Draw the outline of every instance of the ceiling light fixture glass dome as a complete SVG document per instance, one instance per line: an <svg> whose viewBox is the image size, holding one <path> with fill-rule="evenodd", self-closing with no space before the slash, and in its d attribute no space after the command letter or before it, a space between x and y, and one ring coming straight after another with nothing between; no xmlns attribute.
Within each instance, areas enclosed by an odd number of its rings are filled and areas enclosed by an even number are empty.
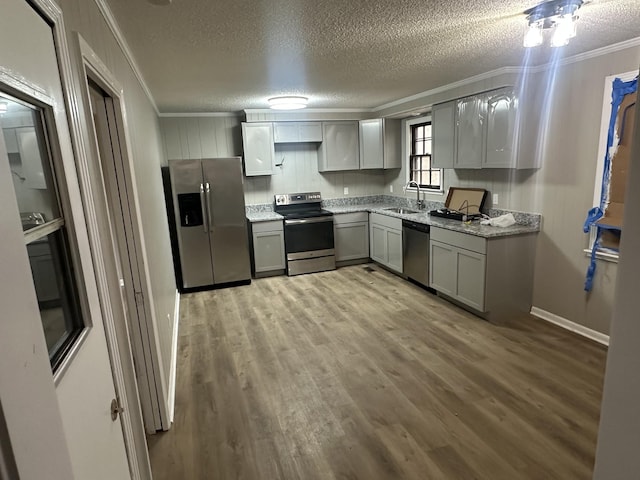
<svg viewBox="0 0 640 480"><path fill-rule="evenodd" d="M280 110L294 110L306 108L308 101L308 97L298 96L278 96L267 99L271 109Z"/></svg>

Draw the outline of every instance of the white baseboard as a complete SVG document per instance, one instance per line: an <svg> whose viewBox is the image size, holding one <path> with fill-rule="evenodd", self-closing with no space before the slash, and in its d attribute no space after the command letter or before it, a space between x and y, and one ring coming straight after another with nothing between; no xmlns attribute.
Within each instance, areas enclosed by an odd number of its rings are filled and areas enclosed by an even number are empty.
<svg viewBox="0 0 640 480"><path fill-rule="evenodd" d="M609 346L609 336L586 327L534 306L531 309L531 314L541 319L554 324L604 345Z"/></svg>
<svg viewBox="0 0 640 480"><path fill-rule="evenodd" d="M170 424L173 423L174 418L175 406L176 382L177 366L177 357L178 337L180 314L179 312L180 308L180 295L177 289L176 292L174 315L174 321L172 337L172 345L170 369L168 406L169 408L169 420Z"/></svg>

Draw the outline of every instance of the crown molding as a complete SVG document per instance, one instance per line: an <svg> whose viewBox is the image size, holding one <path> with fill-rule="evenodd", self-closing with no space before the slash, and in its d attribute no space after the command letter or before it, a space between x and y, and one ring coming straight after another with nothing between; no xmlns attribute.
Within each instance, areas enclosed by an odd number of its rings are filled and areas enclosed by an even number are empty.
<svg viewBox="0 0 640 480"><path fill-rule="evenodd" d="M122 51L134 74L154 109L157 115L160 115L157 105L143 76L132 52L114 17L112 12L104 0L93 0L96 4Z"/></svg>
<svg viewBox="0 0 640 480"><path fill-rule="evenodd" d="M159 113L158 116L162 118L181 118L190 117L188 118L197 117L242 117L244 113L240 112L185 112L178 113Z"/></svg>
<svg viewBox="0 0 640 480"><path fill-rule="evenodd" d="M532 74L544 72L559 66L565 66L630 48L636 47L640 46L640 37L635 38L568 57L555 62L551 62L540 65L527 67L515 66L507 66L458 81L407 97L393 101L383 105L374 108L370 111L376 112L395 107L399 107L405 104L419 100L460 87L507 74ZM407 110L408 111L415 110L415 107Z"/></svg>
<svg viewBox="0 0 640 480"><path fill-rule="evenodd" d="M390 102L374 108L370 111L376 112L403 105L403 104L420 100L427 97L448 91L457 88L506 74L519 74L524 70L520 67L514 67L508 66L473 76L426 91L407 97Z"/></svg>
<svg viewBox="0 0 640 480"><path fill-rule="evenodd" d="M267 108L265 109L245 109L244 112L248 114L276 114L277 111L285 114L302 113L366 113L370 113L375 110L372 108L308 108L296 110L276 110Z"/></svg>

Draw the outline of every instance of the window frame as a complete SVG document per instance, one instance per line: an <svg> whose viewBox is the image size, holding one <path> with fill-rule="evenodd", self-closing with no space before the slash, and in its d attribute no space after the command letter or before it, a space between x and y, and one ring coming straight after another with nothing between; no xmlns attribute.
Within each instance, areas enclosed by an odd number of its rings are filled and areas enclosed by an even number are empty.
<svg viewBox="0 0 640 480"><path fill-rule="evenodd" d="M58 252L59 260L64 267L63 271L58 272L58 280L64 288L60 295L67 297L61 301L66 301L71 312L73 329L62 336L56 341L53 355L49 351L50 365L55 385L59 381L85 340L92 324L86 288L83 276L83 265L81 260L74 226L72 206L66 187L65 167L58 139L58 126L52 104L48 97L41 95L36 98L21 92L4 83L0 83L0 96L29 108L32 112L36 137L39 147L47 188L51 190L51 199L57 209L56 216L41 224L23 231L25 242L25 254L29 244L56 234L55 243L49 243L51 249L59 241ZM44 323L42 327L44 336Z"/></svg>
<svg viewBox="0 0 640 480"><path fill-rule="evenodd" d="M597 158L594 187L593 207L600 207L603 182L603 177L610 119L611 115L611 98L614 80L618 78L625 82L635 79L640 74L638 70L606 76L604 82L603 101ZM604 248L599 248L596 252L596 258L614 263L618 263L619 252ZM586 256L591 256L593 247L597 236L597 227L591 226L589 234L588 248L582 249Z"/></svg>
<svg viewBox="0 0 640 480"><path fill-rule="evenodd" d="M432 115L425 115L425 116L410 118L405 121L405 128L406 132L405 139L405 153L404 158L406 174L405 177L405 185L412 181L411 175L412 173L412 155L414 143L413 140L413 130L414 128L423 124L430 124L433 130ZM433 194L442 195L444 192L444 169L436 168L432 168L429 170L438 170L440 173L440 184L438 188L434 188L420 185L420 191L429 194ZM417 191L416 187L407 187L406 191ZM431 152L431 159L433 154L433 137L431 137Z"/></svg>

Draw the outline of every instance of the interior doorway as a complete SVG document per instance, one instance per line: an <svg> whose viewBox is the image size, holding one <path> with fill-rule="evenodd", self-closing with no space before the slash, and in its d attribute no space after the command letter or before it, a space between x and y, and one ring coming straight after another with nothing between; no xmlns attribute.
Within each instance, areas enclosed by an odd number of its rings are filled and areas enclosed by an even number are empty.
<svg viewBox="0 0 640 480"><path fill-rule="evenodd" d="M129 156L127 152L126 132L121 104L121 91L88 69L86 78L97 157L96 174L103 179L100 190L104 193L104 215L106 222L104 228L108 229L113 242L114 260L113 264L120 288L120 305L123 317L120 326L126 325L120 335L129 335L135 366L135 377L129 380L137 386L146 433L170 428L164 393L166 389L158 372L159 363L151 321L151 307L150 290L147 286L141 249L140 228L136 209L135 190Z"/></svg>

